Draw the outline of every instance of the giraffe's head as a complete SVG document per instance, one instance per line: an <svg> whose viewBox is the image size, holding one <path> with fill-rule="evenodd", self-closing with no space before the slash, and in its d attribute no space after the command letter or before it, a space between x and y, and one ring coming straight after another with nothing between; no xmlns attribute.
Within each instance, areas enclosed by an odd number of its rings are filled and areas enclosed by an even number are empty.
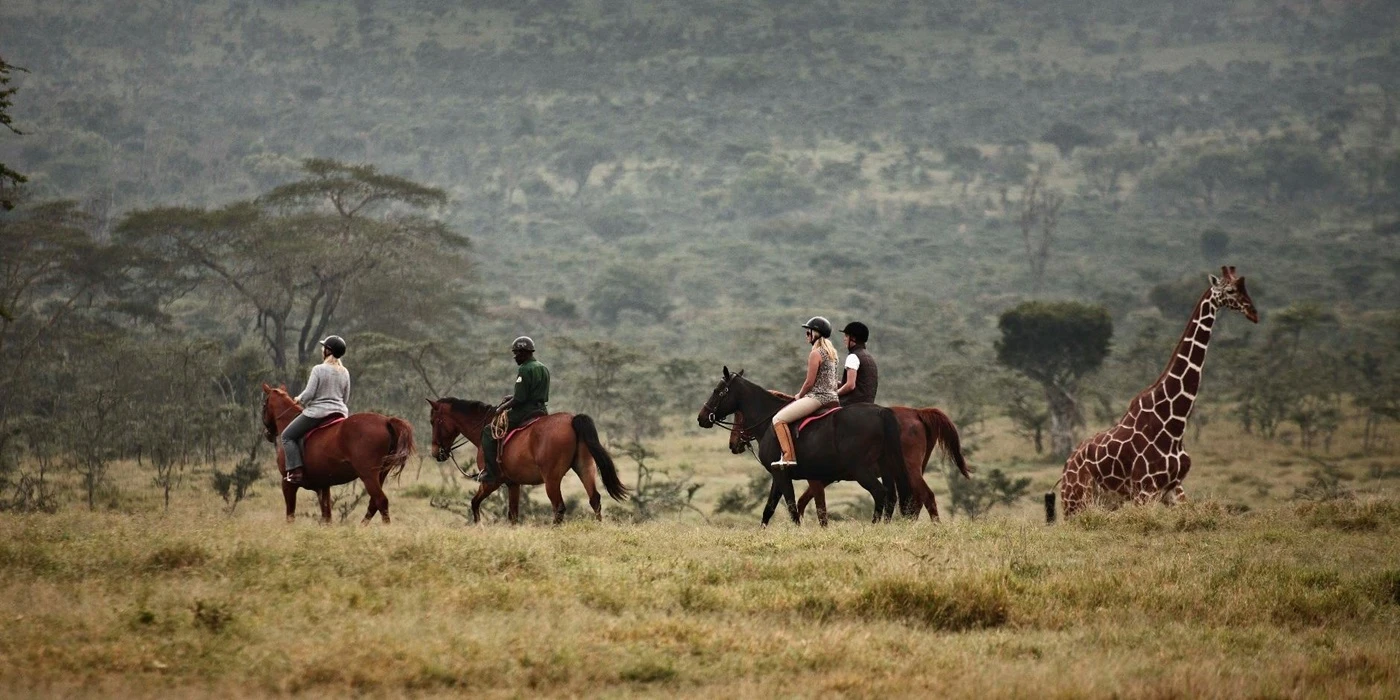
<svg viewBox="0 0 1400 700"><path fill-rule="evenodd" d="M1221 277L1210 276L1211 292L1212 300L1217 306L1236 310L1241 313L1251 322L1258 323L1258 314L1245 286L1245 277L1236 275L1234 266L1223 266Z"/></svg>

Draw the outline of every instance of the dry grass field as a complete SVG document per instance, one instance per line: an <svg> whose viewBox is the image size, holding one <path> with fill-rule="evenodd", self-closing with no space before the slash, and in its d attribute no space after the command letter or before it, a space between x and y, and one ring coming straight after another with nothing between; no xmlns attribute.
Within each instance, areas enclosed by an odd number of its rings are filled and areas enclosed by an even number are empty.
<svg viewBox="0 0 1400 700"><path fill-rule="evenodd" d="M389 526L282 524L280 498L269 481L228 516L200 473L190 473L165 514L145 470L124 463L113 474L117 489L96 513L74 500L54 515L0 515L0 696L371 695L801 697L805 696L1382 697L1400 694L1400 512L1394 454L1337 456L1351 498L1327 501L1291 499L1314 464L1292 449L1219 428L1202 435L1190 506L1099 511L1049 528L1041 523L1037 493L1054 482L1055 465L1020 459L1025 446L1007 438L986 439L976 461L1033 477L1037 491L1022 504L975 521L959 518L875 526L848 519L824 530L781 523L761 531L754 516L696 514L638 525L619 521L465 527L462 518L427 504L441 479L434 463L413 464L390 493L395 521ZM658 463L693 470L706 500L748 480L752 463L724 452L719 433L675 429ZM946 495L942 474L929 478Z"/></svg>

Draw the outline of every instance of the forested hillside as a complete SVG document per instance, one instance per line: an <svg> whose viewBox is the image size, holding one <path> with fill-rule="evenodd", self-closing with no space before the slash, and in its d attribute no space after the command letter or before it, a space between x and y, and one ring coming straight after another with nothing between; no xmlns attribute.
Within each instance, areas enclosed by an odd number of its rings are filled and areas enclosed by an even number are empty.
<svg viewBox="0 0 1400 700"><path fill-rule="evenodd" d="M995 363L999 316L1026 299L1070 300L1106 307L1113 321L1112 353L1080 397L1088 424L1104 420L1159 372L1209 273L1234 264L1247 278L1262 321L1223 320L1202 395L1205 413L1321 451L1344 420L1392 434L1400 400L1400 5L1386 0L959 1L849 0L252 1L102 2L7 0L0 8L0 55L10 66L13 133L0 129L0 163L26 177L13 210L0 215L0 456L8 504L34 501L33 465L79 449L91 503L107 461L143 450L244 456L259 432L250 418L260 380L301 383L319 337L333 331L349 339L358 405L425 420L424 395L500 396L510 383L509 340L532 334L556 377L554 406L599 414L614 443L662 440L661 418L693 415L725 363L787 392L800 383L801 322L814 313L870 325L885 401L943 405L967 428L1009 414L1028 436L1044 429L1044 399L1027 379Z"/></svg>

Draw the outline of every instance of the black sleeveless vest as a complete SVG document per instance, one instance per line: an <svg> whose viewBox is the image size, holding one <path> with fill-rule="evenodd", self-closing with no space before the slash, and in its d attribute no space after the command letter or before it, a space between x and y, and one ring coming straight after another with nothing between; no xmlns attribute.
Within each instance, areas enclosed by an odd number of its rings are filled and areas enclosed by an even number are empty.
<svg viewBox="0 0 1400 700"><path fill-rule="evenodd" d="M875 361L863 345L850 351L860 359L860 366L857 374L855 387L851 392L841 397L841 405L849 405L859 403L874 403L876 396L878 384L878 368ZM843 369L842 385L848 377L849 369Z"/></svg>

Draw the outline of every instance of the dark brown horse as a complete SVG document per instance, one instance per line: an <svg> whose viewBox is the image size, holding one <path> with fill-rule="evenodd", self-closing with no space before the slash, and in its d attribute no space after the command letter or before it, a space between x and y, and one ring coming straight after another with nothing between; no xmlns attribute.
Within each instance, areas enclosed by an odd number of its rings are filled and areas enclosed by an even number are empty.
<svg viewBox="0 0 1400 700"><path fill-rule="evenodd" d="M916 518L920 507L926 509L932 522L939 520L935 496L923 477L933 450L941 445L946 457L952 460L964 477L970 478L970 468L961 452L959 435L951 419L940 409L929 407L918 409L900 406L890 407L899 423L905 468L911 485L914 499L904 510ZM808 481L808 487L798 500L798 513L805 513L805 506L815 499L819 521L825 526L828 521L824 494L825 482ZM730 434L729 446L732 453L740 454L749 448L756 436L747 428L742 412L736 412ZM790 396L776 392L770 392L781 399L792 401Z"/></svg>
<svg viewBox="0 0 1400 700"><path fill-rule="evenodd" d="M628 497L628 489L620 482L613 460L601 443L591 416L554 412L537 420L522 429L501 446L499 463L503 480L509 491L509 518L512 523L518 522L519 486L544 484L552 506L555 524L562 522L565 507L560 488L564 475L571 469L577 474L586 491L596 518L601 521L601 501L596 485L597 474L601 473L605 489L614 500L621 501ZM494 407L485 403L448 397L436 400L429 399L433 432L432 452L439 463L448 460L459 436L465 437L478 451L477 463L481 463L480 446L482 431L495 413ZM479 522L480 503L500 486L501 482L482 482L471 502L473 522Z"/></svg>
<svg viewBox="0 0 1400 700"><path fill-rule="evenodd" d="M389 475L398 475L415 449L412 426L404 420L376 413L356 413L337 423L314 430L304 438L304 477L300 487L282 481L287 521L294 521L298 487L318 493L323 523L331 520L330 487L361 479L370 497L369 509L362 523L367 525L377 511L385 524L390 523L388 501L382 486ZM302 410L282 386L275 388L263 383L264 400L262 416L267 440L276 444L281 433ZM279 473L285 476L285 456L279 443L277 457Z"/></svg>
<svg viewBox="0 0 1400 700"><path fill-rule="evenodd" d="M910 484L904 469L899 424L889 409L871 404L854 405L803 428L796 438L798 465L790 468L774 468L772 464L780 454L776 439L769 428L772 418L785 401L745 378L742 372L730 373L726 366L721 379L699 412L697 420L701 428L708 428L741 410L755 428L759 442L758 459L774 478L761 521L767 525L780 499L785 500L793 521L801 524L792 482L797 479L827 483L845 480L856 481L870 493L875 503L874 522L889 518L893 511L896 493L901 501L909 496Z"/></svg>

